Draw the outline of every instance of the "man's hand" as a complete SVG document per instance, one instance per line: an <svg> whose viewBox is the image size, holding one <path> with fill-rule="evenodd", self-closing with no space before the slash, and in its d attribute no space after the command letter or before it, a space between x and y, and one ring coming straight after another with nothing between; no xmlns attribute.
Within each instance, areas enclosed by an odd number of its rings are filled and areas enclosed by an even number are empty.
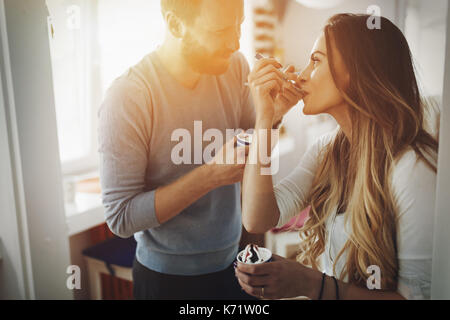
<svg viewBox="0 0 450 320"><path fill-rule="evenodd" d="M237 137L233 137L233 139L230 139L207 165L211 173L210 178L212 183L215 187L219 187L236 183L242 181L247 157L249 151L249 147L236 146Z"/></svg>

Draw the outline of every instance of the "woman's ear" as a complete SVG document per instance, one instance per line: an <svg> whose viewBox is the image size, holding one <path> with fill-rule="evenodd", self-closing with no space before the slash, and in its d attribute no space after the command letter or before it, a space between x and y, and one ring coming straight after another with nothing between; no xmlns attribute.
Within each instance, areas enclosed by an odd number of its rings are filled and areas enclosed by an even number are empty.
<svg viewBox="0 0 450 320"><path fill-rule="evenodd" d="M181 39L184 37L185 31L185 26L181 19L175 15L172 11L168 11L165 15L165 20L167 24L169 30L172 35L176 38Z"/></svg>

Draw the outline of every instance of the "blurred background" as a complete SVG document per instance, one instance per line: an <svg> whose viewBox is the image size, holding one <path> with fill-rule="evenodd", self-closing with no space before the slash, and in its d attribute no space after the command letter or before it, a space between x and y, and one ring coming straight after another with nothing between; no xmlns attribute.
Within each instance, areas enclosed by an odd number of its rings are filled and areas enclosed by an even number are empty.
<svg viewBox="0 0 450 320"><path fill-rule="evenodd" d="M6 101L4 121L5 147L11 160L3 168L8 174L3 184L5 211L12 214L2 216L0 231L2 250L0 266L0 298L131 299L130 269L125 264L110 268L114 263L98 255L99 245L114 238L104 223L98 178L97 131L97 112L106 91L112 81L162 43L165 29L158 0L7 0L1 2L3 66L2 73L2 98ZM252 67L256 52L275 57L284 65L293 64L299 72L308 62L311 49L328 18L337 12L366 13L374 8L397 25L405 34L412 50L423 94L441 109L443 100L446 52L448 0L245 0L245 22L242 27L241 50ZM301 102L285 116L280 143L280 170L274 178L274 183L286 176L296 165L309 145L322 134L334 128L337 123L327 115L304 117ZM244 233L242 242L257 242L270 248L276 253L289 257L295 254L298 235L295 231L282 232L276 230L264 236L256 237ZM69 265L79 266L82 275L79 289L67 290L66 279L71 275L66 270ZM440 111L432 121L438 124ZM51 119L47 122L39 123L40 118Z"/></svg>

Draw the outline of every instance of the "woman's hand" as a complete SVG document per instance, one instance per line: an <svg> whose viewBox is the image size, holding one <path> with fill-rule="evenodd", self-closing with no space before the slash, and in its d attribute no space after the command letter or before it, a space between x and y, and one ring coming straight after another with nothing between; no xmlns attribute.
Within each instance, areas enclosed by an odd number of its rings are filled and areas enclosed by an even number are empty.
<svg viewBox="0 0 450 320"><path fill-rule="evenodd" d="M261 264L250 265L239 262L235 270L238 281L243 290L250 295L259 298L276 299L289 298L301 296L308 296L311 281L309 280L310 269L295 261L289 260L274 254L272 256L273 261ZM262 289L264 286L264 292Z"/></svg>
<svg viewBox="0 0 450 320"><path fill-rule="evenodd" d="M285 82L283 73L278 69L281 68L281 64L274 59L270 58L266 58L257 61L253 70L248 77L248 81L255 105L257 118L261 118L273 120L275 113L275 101L279 93L283 88L283 83Z"/></svg>
<svg viewBox="0 0 450 320"><path fill-rule="evenodd" d="M275 99L275 112L274 121L275 123L281 120L286 113L293 107L302 99L304 95L297 86L289 81L284 81L283 88L279 93ZM285 77L289 80L297 82L298 77L295 73L295 67L290 65L284 70Z"/></svg>
<svg viewBox="0 0 450 320"><path fill-rule="evenodd" d="M261 264L257 264L251 265L238 262L235 272L239 283L243 290L249 294L257 298L276 299L292 298L302 296L313 298L318 297L322 280L322 272L306 267L299 263L273 254L272 257L273 261ZM338 280L339 297L343 300L390 300L405 299L399 292L380 290L372 290L353 284L346 283ZM337 298L335 284L330 277L326 277L324 286L322 300L332 300Z"/></svg>

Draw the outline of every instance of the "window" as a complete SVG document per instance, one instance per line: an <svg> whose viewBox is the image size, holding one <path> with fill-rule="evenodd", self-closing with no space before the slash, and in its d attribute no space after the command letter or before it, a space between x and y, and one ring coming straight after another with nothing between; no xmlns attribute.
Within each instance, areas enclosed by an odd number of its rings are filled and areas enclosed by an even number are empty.
<svg viewBox="0 0 450 320"><path fill-rule="evenodd" d="M114 79L118 77L130 67L140 61L145 55L154 50L164 41L165 27L161 12L159 0L46 0L49 11L49 29L53 71L55 99L59 141L60 155L64 174L80 173L95 169L98 165L96 126L97 112L106 91ZM246 20L242 28L241 50L252 64L251 19L251 7L246 0Z"/></svg>
<svg viewBox="0 0 450 320"><path fill-rule="evenodd" d="M64 173L72 173L94 168L97 162L96 151L94 94L93 89L95 88L92 58L92 26L93 2L88 0L46 0L50 15L49 20L49 30L54 89L60 156Z"/></svg>

